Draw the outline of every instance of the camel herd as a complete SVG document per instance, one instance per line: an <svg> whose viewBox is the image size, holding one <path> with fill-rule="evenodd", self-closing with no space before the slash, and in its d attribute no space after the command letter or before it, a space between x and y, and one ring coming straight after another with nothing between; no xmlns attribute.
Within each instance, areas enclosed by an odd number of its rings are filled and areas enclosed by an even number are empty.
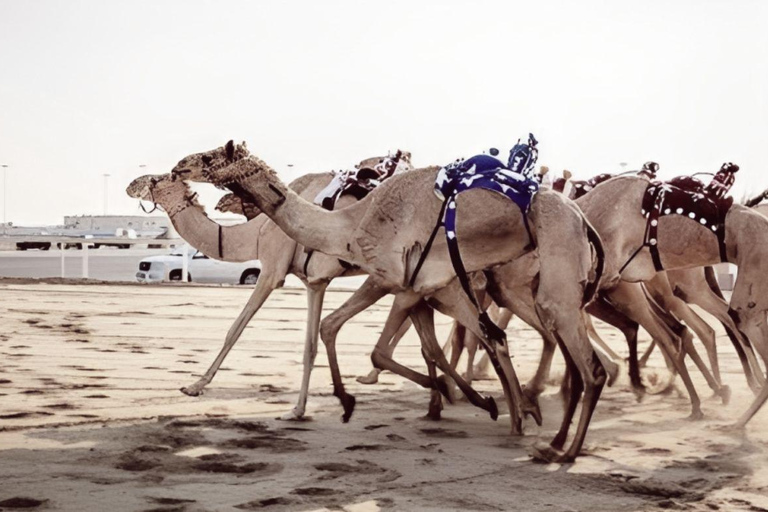
<svg viewBox="0 0 768 512"><path fill-rule="evenodd" d="M617 376L616 354L594 333L590 315L619 328L628 341L630 379L636 395L646 392L638 370L644 359L637 352L637 335L640 325L650 334L673 373L680 375L690 399L692 420L703 417L699 398L684 360L689 355L714 392L727 404L731 390L721 382L713 329L690 308L695 303L722 323L741 361L746 379L757 397L733 428L743 428L768 398L766 379L754 351L768 364L768 254L768 220L760 206L729 204L718 226L695 212L661 206L655 218L643 209L653 185L646 173L625 174L593 183L539 188L526 212L498 192L472 188L455 197L462 263L471 280L471 293L462 292L445 236L433 236L444 204L433 192L439 168L403 169L363 197L342 193L331 211L312 203L334 178L332 173L308 174L284 185L274 170L240 144L229 142L221 148L184 157L169 174L137 177L126 190L129 196L162 205L182 238L210 257L228 261L261 260L262 272L250 299L228 332L222 350L202 378L181 391L195 397L203 392L253 316L289 273L298 276L308 288L308 310L303 377L298 403L284 418L297 419L304 416L310 377L320 336L325 344L336 397L341 401L345 423L354 412L355 398L344 389L336 353L335 338L345 322L389 293L395 301L371 357L375 370L360 382L373 383L381 370L392 371L430 390L428 416L439 419L443 398L452 401L452 381L471 402L495 419L499 413L494 399L472 389L472 358L478 345L483 347L502 384L514 434L521 434L525 415L542 424L538 401L558 346L566 363L563 423L551 443L536 443L533 457L547 461L570 462L578 455L603 387ZM513 313L540 333L544 349L534 378L522 387L511 363L507 337L484 311L488 306L496 320L504 326ZM188 186L187 182L207 182L230 191L217 208L246 215L247 223L224 227L209 218ZM324 292L335 277L367 274L367 280L341 307L320 321ZM426 375L397 363L393 355L397 343L412 323L419 336L427 369ZM724 260L740 267L730 303L721 295L710 266ZM434 309L454 318L451 361L447 360L434 331ZM455 369L462 346L472 355L465 378ZM707 362L697 355L690 328L705 346ZM580 402L581 408L576 431L567 447L568 432ZM673 189L659 186L658 205ZM367 168L384 158L364 160L357 168Z"/></svg>

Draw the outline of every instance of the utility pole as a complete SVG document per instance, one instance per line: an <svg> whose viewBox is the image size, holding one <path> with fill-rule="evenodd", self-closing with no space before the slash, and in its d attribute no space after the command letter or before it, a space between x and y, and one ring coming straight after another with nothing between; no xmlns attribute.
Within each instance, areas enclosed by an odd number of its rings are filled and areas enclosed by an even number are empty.
<svg viewBox="0 0 768 512"><path fill-rule="evenodd" d="M7 207L7 169L11 166L4 164L1 165L3 172L3 223L4 225L7 221L6 215Z"/></svg>
<svg viewBox="0 0 768 512"><path fill-rule="evenodd" d="M103 210L103 215L107 216L108 212L108 180L111 175L106 173L104 175L103 173L104 183Z"/></svg>

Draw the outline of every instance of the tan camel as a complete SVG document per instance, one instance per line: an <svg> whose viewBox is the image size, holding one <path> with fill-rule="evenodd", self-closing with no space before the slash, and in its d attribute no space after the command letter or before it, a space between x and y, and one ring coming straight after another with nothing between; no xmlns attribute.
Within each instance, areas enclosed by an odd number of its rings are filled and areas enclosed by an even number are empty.
<svg viewBox="0 0 768 512"><path fill-rule="evenodd" d="M387 293L394 293L405 303L417 327L428 328L430 311L420 299L427 297L440 308L440 294L454 279L454 271L449 259L445 240L438 236L413 285L409 282L439 213L441 202L433 194L437 168L425 169L393 177L363 200L345 209L331 212L322 210L303 200L285 186L268 166L248 153L244 146L236 146L231 142L224 147L184 158L172 171L180 178L242 188L258 206L299 243L358 265L371 276L343 307L323 321L321 333L327 348L334 384L334 393L343 402L346 421L354 408L354 400L344 391L335 354L335 339L325 334L335 335L334 322L364 309ZM580 310L585 296L590 297L595 278L592 250L587 240L588 232L598 241L583 217L569 201L556 193L542 191L534 197L529 215L533 240L525 229L519 208L504 198L484 190L470 190L459 196L456 207L462 212L458 227L465 266L470 273L512 260L528 252L532 241L539 247L541 272L536 300L537 313L571 356L574 369L585 382L584 406L577 434L566 456L573 458L581 446L591 414L604 382L604 372L589 344ZM488 345L504 386L515 433L521 430L521 413L538 412L526 404L509 358L506 340L502 338ZM432 360L457 382L461 378L452 372L437 344L429 342L425 349ZM481 336L485 334L479 324L471 325L472 308L465 303L464 314L452 310L451 315ZM567 252L560 248L566 239L569 243Z"/></svg>
<svg viewBox="0 0 768 512"><path fill-rule="evenodd" d="M216 206L219 210L245 214L249 222L238 226L222 227L209 219L183 180L173 180L170 175L144 176L133 181L127 189L128 196L154 201L165 209L178 233L192 245L210 257L227 261L244 261L258 258L262 264L262 272L250 299L228 333L223 347L208 371L195 383L181 389L186 395L195 396L202 394L204 387L209 384L250 320L258 311L274 289L281 286L287 274L291 273L298 276L307 288L308 314L304 358L304 373L297 405L282 419L301 419L305 413L310 377L317 351L318 329L325 290L332 279L339 276L362 275L361 271L342 266L338 259L321 254L310 256L303 248L287 236L266 216L257 217L260 212L255 205L232 194L225 195ZM332 173L309 174L294 181L290 186L305 198L312 199L332 180ZM357 201L354 197L343 194L336 205L341 208ZM357 167L362 168L377 164L383 157L374 157L362 161ZM402 336L408 325L397 335Z"/></svg>
<svg viewBox="0 0 768 512"><path fill-rule="evenodd" d="M725 220L727 259L739 267L739 273L730 303L730 314L738 330L750 340L764 361L768 361L768 327L765 322L768 300L766 273L768 259L762 254L768 243L768 218L744 206L736 204L730 208ZM614 178L596 187L593 191L576 201L601 235L606 241L606 276L618 279L621 266L625 265L644 240L646 220L641 213L642 200L649 182L641 177L624 176ZM717 240L708 227L678 215L670 215L659 218L657 244L665 271L711 265L720 262ZM626 281L639 282L652 280L657 273L648 250L643 250L627 265L620 278ZM750 408L739 421L738 425L743 426L768 398L768 386L763 386L760 394ZM685 368L677 359L676 364L694 404L699 402ZM628 297L622 297L618 304L625 307ZM674 347L669 347L668 353L675 353Z"/></svg>

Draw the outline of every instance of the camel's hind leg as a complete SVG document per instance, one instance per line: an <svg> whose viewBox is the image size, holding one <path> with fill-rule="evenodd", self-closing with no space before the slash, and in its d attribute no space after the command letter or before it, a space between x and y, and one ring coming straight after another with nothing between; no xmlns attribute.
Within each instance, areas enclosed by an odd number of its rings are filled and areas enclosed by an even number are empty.
<svg viewBox="0 0 768 512"><path fill-rule="evenodd" d="M574 303L568 304L559 293L551 293L552 287L543 288L543 283L537 296L536 304L542 324L556 340L562 351L570 374L570 391L562 424L557 434L550 445L538 445L534 447L534 455L547 461L569 462L574 460L581 450L593 412L606 381L606 372L596 355L588 337L579 298ZM572 442L565 453L561 452L567 439L567 435L580 398L583 405L576 433Z"/></svg>
<svg viewBox="0 0 768 512"><path fill-rule="evenodd" d="M681 299L674 294L666 273L658 273L650 282L646 283L646 288L659 305L693 330L704 346L710 362L711 374L698 356L689 340L685 339L686 349L700 368L708 383L718 396L722 398L724 404L728 403L730 396L730 387L722 385L720 373L715 334L713 329Z"/></svg>
<svg viewBox="0 0 768 512"><path fill-rule="evenodd" d="M391 360L394 350L412 325L410 318L406 318L405 320L394 335L389 343L388 342L386 353ZM383 370L373 367L367 376L359 377L356 379L359 383L368 385L377 383L379 375Z"/></svg>
<svg viewBox="0 0 768 512"><path fill-rule="evenodd" d="M333 382L334 394L340 401L344 409L342 417L342 422L348 422L354 410L356 398L345 391L339 368L335 345L336 338L340 329L345 322L360 312L366 309L388 293L387 291L377 286L369 277L362 286L339 308L324 319L321 323L320 329L321 337L326 347L327 354Z"/></svg>
<svg viewBox="0 0 768 512"><path fill-rule="evenodd" d="M227 333L224 345L212 364L203 376L196 382L189 386L181 388L182 392L190 396L197 396L201 395L205 386L211 382L227 355L239 339L246 326L252 318L259 310L271 293L285 277L285 273L277 273L264 269L258 280L253 292L245 306Z"/></svg>
<svg viewBox="0 0 768 512"><path fill-rule="evenodd" d="M305 413L309 390L310 378L314 363L317 353L320 321L324 296L328 283L324 282L320 284L308 285L307 291L308 295L308 315L304 354L302 383L297 403L293 410L280 417L284 420L294 420L303 418Z"/></svg>
<svg viewBox="0 0 768 512"><path fill-rule="evenodd" d="M683 271L672 271L668 273L673 292L676 296L688 303L697 305L717 319L723 326L739 358L748 384L753 391L757 392L767 382L758 362L750 340L743 335L737 328L733 320L729 315L729 305L718 288L712 267L706 267L702 275L701 269L690 269Z"/></svg>
<svg viewBox="0 0 768 512"><path fill-rule="evenodd" d="M683 360L685 352L679 352L675 346L676 344L673 333L668 326L655 315L641 287L638 283L621 282L608 293L608 298L613 305L629 318L639 323L658 342L665 353L669 354L670 359L683 381L690 398L692 410L690 419L699 419L703 417L699 398Z"/></svg>
<svg viewBox="0 0 768 512"><path fill-rule="evenodd" d="M628 361L630 382L633 390L638 399L642 398L646 391L645 387L641 380L640 371L638 361L638 351L637 346L639 325L635 322L619 311L601 295L596 300L586 307L586 311L597 318L619 329L624 335L628 346L629 354Z"/></svg>
<svg viewBox="0 0 768 512"><path fill-rule="evenodd" d="M436 337L434 329L434 315L433 310L425 301L421 301L411 309L411 318L422 340L423 346L426 353L425 357L435 362L440 369L453 379L472 404L488 411L492 419L497 419L498 415L497 407L492 397L483 397L470 386L447 361Z"/></svg>

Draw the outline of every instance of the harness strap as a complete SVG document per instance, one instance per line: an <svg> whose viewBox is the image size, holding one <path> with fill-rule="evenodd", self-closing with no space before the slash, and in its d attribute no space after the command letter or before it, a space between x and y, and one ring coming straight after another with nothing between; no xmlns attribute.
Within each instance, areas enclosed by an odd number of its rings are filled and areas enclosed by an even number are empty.
<svg viewBox="0 0 768 512"><path fill-rule="evenodd" d="M305 252L307 254L303 268L304 273L305 277L308 277L308 266L311 258L314 253L314 251L313 250L309 250Z"/></svg>
<svg viewBox="0 0 768 512"><path fill-rule="evenodd" d="M222 227L219 223L218 226L218 259L222 260L223 258L223 252Z"/></svg>
<svg viewBox="0 0 768 512"><path fill-rule="evenodd" d="M648 220L644 244L648 244L655 269L658 272L664 271L658 248L658 226L659 218L664 198L664 192L663 187L659 187L656 193L653 206L650 212L647 212L648 216Z"/></svg>
<svg viewBox="0 0 768 512"><path fill-rule="evenodd" d="M409 287L413 287L414 284L420 270L430 251L435 238L440 228L444 226L443 218L444 216L449 198L446 198L442 203L437 222L432 232L418 261L415 269L409 281Z"/></svg>

